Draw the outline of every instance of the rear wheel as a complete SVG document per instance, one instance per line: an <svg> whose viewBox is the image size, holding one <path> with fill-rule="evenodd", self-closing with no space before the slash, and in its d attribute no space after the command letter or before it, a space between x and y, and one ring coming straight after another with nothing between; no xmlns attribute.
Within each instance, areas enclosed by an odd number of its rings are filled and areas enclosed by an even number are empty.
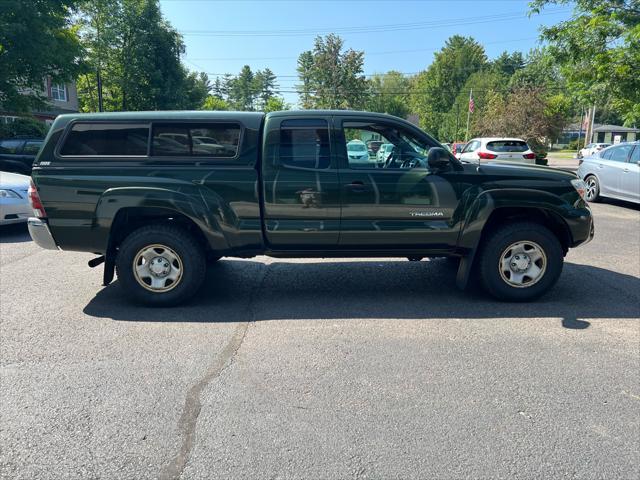
<svg viewBox="0 0 640 480"><path fill-rule="evenodd" d="M118 278L127 295L135 300L150 306L172 306L184 302L198 290L204 279L206 267L206 259L202 247L186 230L172 225L143 226L127 236L120 246L116 262Z"/></svg>
<svg viewBox="0 0 640 480"><path fill-rule="evenodd" d="M600 197L599 181L594 175L590 175L585 178L586 190L585 195L586 201L594 203L598 201Z"/></svg>
<svg viewBox="0 0 640 480"><path fill-rule="evenodd" d="M489 235L485 243L479 260L480 274L483 286L490 294L499 299L510 301L525 301L534 299L545 293L557 282L563 268L563 252L560 243L554 234L542 225L522 222L500 227Z"/></svg>

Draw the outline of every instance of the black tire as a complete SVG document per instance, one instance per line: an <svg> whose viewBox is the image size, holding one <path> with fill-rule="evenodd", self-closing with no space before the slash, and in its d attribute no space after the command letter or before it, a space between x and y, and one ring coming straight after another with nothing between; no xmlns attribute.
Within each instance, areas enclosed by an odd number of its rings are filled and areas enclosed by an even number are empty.
<svg viewBox="0 0 640 480"><path fill-rule="evenodd" d="M184 229L177 226L163 224L141 227L127 236L120 246L116 260L117 275L121 286L126 294L135 301L154 307L168 307L177 305L186 301L196 293L204 281L206 270L206 258L202 247L193 236ZM167 291L151 291L152 285L144 287L134 271L134 262L139 259L139 254L154 245L166 247L166 251L159 247L156 252L170 251L169 258L174 254L180 267L178 271L180 276L175 282L168 280Z"/></svg>
<svg viewBox="0 0 640 480"><path fill-rule="evenodd" d="M588 175L585 179L585 183L587 187L585 194L585 198L588 202L593 203L597 203L600 199L600 192L599 181L595 175ZM594 189L590 191L590 188Z"/></svg>
<svg viewBox="0 0 640 480"><path fill-rule="evenodd" d="M532 300L542 295L555 285L562 271L564 258L562 246L556 236L544 226L536 223L522 222L498 227L484 239L479 258L478 269L483 288L495 298L506 301L527 301ZM516 243L528 243L540 248L543 253L545 262L543 272L537 280L524 280L524 284L518 287L512 285L507 277L511 272L502 273L501 269L503 254L507 254L509 248ZM522 277L527 278L526 273Z"/></svg>

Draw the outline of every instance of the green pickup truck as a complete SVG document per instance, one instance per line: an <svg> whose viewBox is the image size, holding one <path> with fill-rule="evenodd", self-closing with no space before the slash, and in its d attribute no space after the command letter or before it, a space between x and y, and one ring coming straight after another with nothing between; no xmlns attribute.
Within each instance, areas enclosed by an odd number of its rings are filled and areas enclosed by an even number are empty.
<svg viewBox="0 0 640 480"><path fill-rule="evenodd" d="M463 164L429 135L404 120L387 115L352 111L224 112L142 112L64 115L57 117L34 164L30 197L35 216L28 221L30 235L43 248L93 252L100 256L88 262L91 267L104 263L104 285L110 284L116 271L122 290L140 302L157 306L173 306L191 297L203 283L207 264L226 256L246 258L261 255L283 258L308 257L404 257L414 261L427 257L449 257L458 264L456 284L464 289L471 280L501 300L522 301L534 299L552 287L560 276L566 251L590 240L594 233L591 213L583 198L585 185L572 173L541 167L504 163ZM347 145L374 141L394 145L385 157L347 149Z"/></svg>

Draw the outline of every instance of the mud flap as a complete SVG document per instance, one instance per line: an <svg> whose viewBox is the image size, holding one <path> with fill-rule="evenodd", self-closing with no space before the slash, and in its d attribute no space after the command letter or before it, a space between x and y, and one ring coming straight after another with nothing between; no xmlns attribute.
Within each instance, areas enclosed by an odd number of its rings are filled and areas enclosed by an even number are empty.
<svg viewBox="0 0 640 480"><path fill-rule="evenodd" d="M468 283L471 273L475 256L476 250L474 249L467 253L467 255L461 257L456 277L456 284L457 288L464 291L467 287Z"/></svg>
<svg viewBox="0 0 640 480"><path fill-rule="evenodd" d="M107 252L104 263L105 263L103 275L103 286L108 286L112 281L114 277L115 269L115 252Z"/></svg>

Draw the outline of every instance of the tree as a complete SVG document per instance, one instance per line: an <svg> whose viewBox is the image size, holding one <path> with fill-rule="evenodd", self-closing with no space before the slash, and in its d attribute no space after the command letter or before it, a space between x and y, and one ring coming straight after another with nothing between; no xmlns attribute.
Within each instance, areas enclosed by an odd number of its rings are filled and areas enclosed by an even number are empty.
<svg viewBox="0 0 640 480"><path fill-rule="evenodd" d="M44 138L46 135L49 128L44 122L39 121L34 118L23 117L7 124L0 124L0 139L8 138L12 138L20 136L39 137Z"/></svg>
<svg viewBox="0 0 640 480"><path fill-rule="evenodd" d="M304 51L298 58L298 62L297 70L300 82L296 87L298 91L301 105L303 109L309 109L313 108L314 101L313 100L313 95L311 91L313 82L313 73L314 59L311 51Z"/></svg>
<svg viewBox="0 0 640 480"><path fill-rule="evenodd" d="M209 95L205 100L201 108L202 110L206 110L223 111L230 110L229 105L226 101L214 95Z"/></svg>
<svg viewBox="0 0 640 480"><path fill-rule="evenodd" d="M491 69L497 73L510 77L516 72L523 68L525 64L525 62L522 52L516 51L510 54L505 51L491 62Z"/></svg>
<svg viewBox="0 0 640 480"><path fill-rule="evenodd" d="M505 97L507 90L508 80L504 74L492 69L485 71L480 71L471 75L461 89L452 107L447 114L443 116L442 122L439 132L439 138L444 141L457 141L465 138L466 130L466 123L469 106L469 100L470 92L473 91L474 105L474 111L471 115L471 132L473 132L473 126L476 120L488 114L487 109L491 96Z"/></svg>
<svg viewBox="0 0 640 480"><path fill-rule="evenodd" d="M363 72L364 52L351 49L343 51L344 43L339 36L331 34L325 37L316 37L313 50L304 52L298 57L298 71L301 83L298 87L301 102L305 108L354 109L361 109L365 103L367 83Z"/></svg>
<svg viewBox="0 0 640 480"><path fill-rule="evenodd" d="M385 113L404 118L410 113L409 102L409 92L411 81L401 73L396 71L390 71L384 74L374 75L369 81L368 97L365 107L368 111Z"/></svg>
<svg viewBox="0 0 640 480"><path fill-rule="evenodd" d="M472 38L456 35L449 38L442 49L436 53L433 63L424 71L417 75L414 81L413 92L411 98L412 110L419 115L421 126L434 135L438 137L443 115L450 110L454 103L456 98L470 75L485 68L487 64L487 57L483 47Z"/></svg>
<svg viewBox="0 0 640 480"><path fill-rule="evenodd" d="M574 13L570 19L542 29L542 37L550 43L550 52L557 61L570 89L574 91L582 102L589 105L608 101L621 113L626 125L640 124L640 0L532 0L531 5L531 14L539 13L546 6L556 4L574 4Z"/></svg>
<svg viewBox="0 0 640 480"><path fill-rule="evenodd" d="M249 65L244 65L238 76L237 76L228 82L228 97L230 102L234 109L244 111L249 111L254 110L254 102L256 94L254 75Z"/></svg>
<svg viewBox="0 0 640 480"><path fill-rule="evenodd" d="M483 115L479 116L474 128L474 134L481 136L491 136L520 137L529 143L536 152L541 151L550 143L557 139L564 125L566 114L564 110L567 106L559 103L542 88L525 86L515 89L505 97L497 92L490 93L487 98L487 106Z"/></svg>
<svg viewBox="0 0 640 480"><path fill-rule="evenodd" d="M158 0L87 0L82 2L78 23L83 43L86 47L86 63L89 67L88 72L78 79L80 106L83 111L95 111L99 109L99 92L102 92L104 110L147 110L196 108L200 107L207 95L210 87L208 79L204 74L190 73L182 64L180 58L184 51L184 45L180 34L167 23L162 16Z"/></svg>
<svg viewBox="0 0 640 480"><path fill-rule="evenodd" d="M276 111L280 111L287 110L290 108L288 104L282 98L278 97L270 97L264 106L262 110L266 113Z"/></svg>
<svg viewBox="0 0 640 480"><path fill-rule="evenodd" d="M257 71L254 79L256 95L258 99L257 109L264 110L270 99L274 98L277 94L277 76L268 68L266 68L262 71Z"/></svg>
<svg viewBox="0 0 640 480"><path fill-rule="evenodd" d="M70 21L77 4L77 0L1 0L0 5L0 109L18 113L43 106L46 98L43 93L45 78L50 77L53 82L64 82L73 79L81 70L81 48L76 31ZM23 95L24 90L30 91L29 95Z"/></svg>

